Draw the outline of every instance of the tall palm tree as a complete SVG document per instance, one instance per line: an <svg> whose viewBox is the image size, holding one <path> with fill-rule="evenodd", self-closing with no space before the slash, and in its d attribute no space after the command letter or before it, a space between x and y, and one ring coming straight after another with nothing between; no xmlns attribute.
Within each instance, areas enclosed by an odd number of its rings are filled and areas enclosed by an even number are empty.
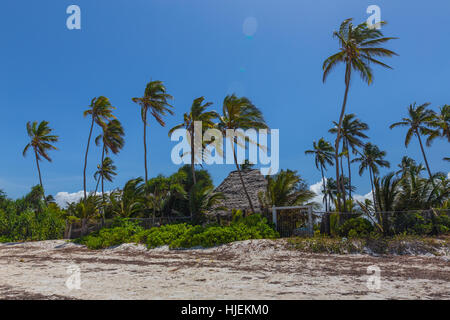
<svg viewBox="0 0 450 320"><path fill-rule="evenodd" d="M331 144L322 137L317 143L314 140L313 145L313 149L304 151L306 155L315 155L315 165L317 169L321 171L323 189L323 193L325 198L325 211L327 212L329 211L328 204L327 199L326 201L327 195L326 184L325 180L324 171L327 165L333 165L333 156L334 150Z"/></svg>
<svg viewBox="0 0 450 320"><path fill-rule="evenodd" d="M91 124L89 133L84 162L83 179L84 197L85 201L87 197L86 176L87 160L94 124L96 124L103 128L109 120L115 118L112 112L115 108L111 104L108 98L102 96L92 99L91 103L88 109L83 113L84 117L89 116L91 117Z"/></svg>
<svg viewBox="0 0 450 320"><path fill-rule="evenodd" d="M366 131L370 128L368 125L357 118L355 114L348 114L344 116L341 129L341 134L343 141L343 150L347 158L347 163L349 188L349 198L352 199L351 186L351 169L350 148L354 154L357 154L357 148L361 147L365 144L361 139L368 139L368 136L362 131ZM339 124L333 121L334 127L329 130L330 133L337 133ZM345 186L341 186L341 190L347 189Z"/></svg>
<svg viewBox="0 0 450 320"><path fill-rule="evenodd" d="M115 119L109 121L106 125L102 127L102 134L96 137L95 142L97 146L102 145L102 152L100 168L102 168L106 165L112 165L112 160L110 159L105 162L105 154L109 154L109 152L116 154L120 152L123 147L125 142L123 137L125 136L124 130L119 120ZM104 197L104 175L98 175L101 179L102 191L102 200ZM115 171L115 165L114 168Z"/></svg>
<svg viewBox="0 0 450 320"><path fill-rule="evenodd" d="M430 128L430 123L434 120L435 114L432 110L426 109L431 103L425 103L418 106L414 103L408 107L408 117L403 118L402 121L394 123L390 127L391 129L400 126L409 127L405 139L405 145L407 148L409 144L413 135L415 135L418 139L427 170L429 175L430 179L432 179L432 175L426 156L424 148L422 142L421 135L428 135L432 133L432 131Z"/></svg>
<svg viewBox="0 0 450 320"><path fill-rule="evenodd" d="M141 118L143 122L143 132L144 154L145 182L149 181L148 180L147 155L146 128L148 124L147 116L149 112L153 117L161 126L165 127L165 122L163 118L167 113L173 116L173 111L170 109L174 107L167 102L173 98L171 95L167 94L167 90L162 81L155 80L157 81L150 81L147 85L143 97L138 97L132 98L132 101L138 104L141 108Z"/></svg>
<svg viewBox="0 0 450 320"><path fill-rule="evenodd" d="M262 113L248 98L244 97L239 98L234 94L226 96L223 102L223 107L222 114L219 118L219 122L217 126L224 136L226 136L226 129L232 129L234 130L239 129L245 130L250 129L264 129L268 128L263 117ZM238 142L235 136L231 142L234 160L241 182L252 212L253 214L255 211L243 179L240 167L237 161L236 150L236 146Z"/></svg>
<svg viewBox="0 0 450 320"><path fill-rule="evenodd" d="M384 37L380 29L369 28L365 22L355 27L352 23L352 19L346 19L341 24L339 30L334 32L333 36L339 40L340 50L326 59L323 64L323 82L325 82L331 71L340 63L345 63L345 92L338 125L335 147L336 175L336 181L339 181L339 167L338 163L339 145L341 137L341 129L346 106L352 71L353 70L361 76L362 80L370 85L373 80L373 72L371 66L373 64L392 69L391 67L375 58L376 57L390 57L397 54L396 53L380 46L388 41L397 38L389 37ZM338 183L338 211L340 211L340 187ZM387 23L381 22L382 25Z"/></svg>
<svg viewBox="0 0 450 320"><path fill-rule="evenodd" d="M34 153L39 177L40 185L43 193L44 191L39 163L43 158L50 162L53 161L48 154L48 150L56 150L57 148L51 144L57 142L59 138L57 135L51 135L52 129L48 126L49 122L45 121L39 122L36 121L32 122L27 122L26 128L28 136L31 140L25 147L23 151L23 156L25 157L29 149L32 148ZM44 196L45 199L45 193Z"/></svg>
<svg viewBox="0 0 450 320"><path fill-rule="evenodd" d="M377 209L376 203L377 204L374 187L374 179L379 173L379 167L385 167L389 168L390 166L389 162L383 159L386 155L386 151L381 151L377 146L370 143L368 143L363 147L363 152L361 156L352 160L352 162L360 162L359 171L360 176L364 173L365 169L369 171L373 201L375 212Z"/></svg>
<svg viewBox="0 0 450 320"><path fill-rule="evenodd" d="M196 149L195 142L195 134L194 125L196 121L201 121L202 125L202 133L209 128L213 128L214 124L213 120L219 117L218 113L214 111L205 111L213 102L209 102L203 103L205 99L204 97L199 97L192 102L191 108L189 112L184 114L184 121L176 126L169 130L169 136L176 130L181 128L185 128L190 134L189 138L191 150L190 149L191 161L191 169L194 185L196 184L195 168L196 156L202 159L203 151L203 146L198 146L199 148L201 147L201 154L196 155L195 150Z"/></svg>

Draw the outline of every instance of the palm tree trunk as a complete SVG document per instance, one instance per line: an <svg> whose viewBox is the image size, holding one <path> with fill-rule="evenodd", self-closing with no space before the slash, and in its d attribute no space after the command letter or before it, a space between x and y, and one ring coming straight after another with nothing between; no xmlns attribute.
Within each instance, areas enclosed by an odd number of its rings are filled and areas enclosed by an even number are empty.
<svg viewBox="0 0 450 320"><path fill-rule="evenodd" d="M147 153L146 136L146 125L147 127L146 118L146 112L145 110L143 122L144 124L143 138L144 150L144 159L145 177L145 183L147 183L148 179L147 159Z"/></svg>
<svg viewBox="0 0 450 320"><path fill-rule="evenodd" d="M327 200L327 196L326 185L324 175L323 168L322 164L320 165L321 169L322 181L323 185L323 189L325 201L325 211L328 212L328 210L327 205L328 207Z"/></svg>
<svg viewBox="0 0 450 320"><path fill-rule="evenodd" d="M37 151L35 150L34 149L35 155L36 163L38 171L39 178L40 184L42 190L44 201L47 205L46 197L45 196L45 192L43 186L41 174L39 163Z"/></svg>
<svg viewBox="0 0 450 320"><path fill-rule="evenodd" d="M234 159L235 163L241 182L242 185L247 198L252 212L254 215L255 211L252 202L245 185L242 175L241 171L237 162L237 158L234 145L236 145L235 144L234 140L232 146Z"/></svg>
<svg viewBox="0 0 450 320"><path fill-rule="evenodd" d="M346 66L345 79L345 91L344 98L342 106L341 111L338 127L337 135L335 143L335 153L336 171L337 193L337 200L338 212L342 211L341 210L340 198L341 196L339 173L339 146L341 135L341 129L345 111L350 83L351 71L351 67L348 63Z"/></svg>
<svg viewBox="0 0 450 320"><path fill-rule="evenodd" d="M373 201L374 211L377 212L377 208L375 195L374 186L373 182L372 171L371 167L369 167L369 172L371 185L372 195Z"/></svg>
<svg viewBox="0 0 450 320"><path fill-rule="evenodd" d="M85 202L87 197L86 178L86 174L87 162L88 154L90 143L90 141L92 134L94 123L94 115L92 115L92 119L89 136L85 155L84 167L83 174L83 178L84 196L84 200Z"/></svg>
<svg viewBox="0 0 450 320"><path fill-rule="evenodd" d="M103 166L105 151L105 145L103 145L102 155L101 162L101 166L102 172L101 179L102 197L102 206L101 210L102 216L102 224L103 224L105 220L105 216L104 203L105 205L104 196L104 170Z"/></svg>
<svg viewBox="0 0 450 320"><path fill-rule="evenodd" d="M349 150L348 149L347 155L347 159L348 173L348 177L349 181L348 185L349 191L348 189L349 195L349 199L352 200L352 192L351 175L351 163ZM352 211L352 207L350 207L350 212Z"/></svg>
<svg viewBox="0 0 450 320"><path fill-rule="evenodd" d="M100 181L100 177L97 181L97 182L94 194L96 194L97 193Z"/></svg>
<svg viewBox="0 0 450 320"><path fill-rule="evenodd" d="M434 187L434 180L433 182L431 171L427 160L423 146L420 135L416 128L416 135L418 138L421 149L424 159L429 176L431 181Z"/></svg>
<svg viewBox="0 0 450 320"><path fill-rule="evenodd" d="M195 160L195 156L194 152L195 147L194 140L194 126L192 125L190 132L191 130L191 168L193 180L193 184L195 185L196 183L195 166L194 164Z"/></svg>
<svg viewBox="0 0 450 320"><path fill-rule="evenodd" d="M340 159L340 168L341 172L340 176L341 182L341 188L343 200L343 212L347 212L346 195L345 182L344 178L345 178L344 174L343 165L343 156L341 156Z"/></svg>
<svg viewBox="0 0 450 320"><path fill-rule="evenodd" d="M326 185L323 170L323 166L321 163L320 168L321 166L321 171L323 187L325 199L325 213L322 219L321 224L321 232L328 234L330 233L330 222L328 209Z"/></svg>

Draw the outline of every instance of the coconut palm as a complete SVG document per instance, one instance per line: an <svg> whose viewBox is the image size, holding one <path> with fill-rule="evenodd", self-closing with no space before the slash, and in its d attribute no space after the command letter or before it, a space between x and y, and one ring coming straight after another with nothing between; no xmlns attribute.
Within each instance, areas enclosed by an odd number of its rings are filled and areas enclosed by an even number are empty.
<svg viewBox="0 0 450 320"><path fill-rule="evenodd" d="M207 185L203 183L198 183L192 187L189 191L188 202L189 202L190 212L194 213L192 218L193 218L195 222L200 223L204 222L205 216L208 212L219 211L223 211L228 209L224 206L220 204L225 198L224 194L220 192L214 192L214 187Z"/></svg>
<svg viewBox="0 0 450 320"><path fill-rule="evenodd" d="M328 212L329 210L328 206L326 185L324 173L327 165L333 165L333 156L334 150L331 144L322 137L317 143L314 140L313 144L313 149L304 151L306 155L315 155L315 165L317 169L321 171L322 182L324 198L325 206L325 211Z"/></svg>
<svg viewBox="0 0 450 320"><path fill-rule="evenodd" d="M420 175L423 170L425 170L425 169L422 164L417 165L416 161L408 156L404 156L402 159L400 164L398 165L399 169L395 174L400 175L402 179L408 175Z"/></svg>
<svg viewBox="0 0 450 320"><path fill-rule="evenodd" d="M326 193L324 194L323 198L323 202L328 202L328 211L332 211L331 204L334 203L337 195L337 186L336 181L332 178L331 177L326 179L326 186L324 189Z"/></svg>
<svg viewBox="0 0 450 320"><path fill-rule="evenodd" d="M100 181L102 182L102 199L104 195L104 189L103 185L105 180L112 182L115 175L116 176L117 175L116 170L117 169L112 159L108 157L106 157L105 159L104 157L102 164L97 166L97 170L94 175L94 178L97 182L95 193L96 195Z"/></svg>
<svg viewBox="0 0 450 320"><path fill-rule="evenodd" d="M359 171L360 176L363 174L365 170L369 171L373 201L375 212L377 209L377 203L375 195L374 184L374 179L379 173L379 167L385 167L389 168L390 166L389 162L383 159L386 155L386 151L381 151L377 146L370 143L368 143L363 147L363 152L360 157L353 159L352 162L360 162Z"/></svg>
<svg viewBox="0 0 450 320"><path fill-rule="evenodd" d="M427 170L429 175L430 179L432 178L430 167L427 160L424 148L422 142L421 135L427 135L432 134L432 130L430 128L430 123L435 119L435 114L432 110L426 109L431 103L425 103L418 106L414 103L408 107L408 117L403 118L402 121L394 123L390 127L391 129L399 126L408 127L405 139L405 145L407 148L414 134L418 139Z"/></svg>
<svg viewBox="0 0 450 320"><path fill-rule="evenodd" d="M89 133L84 162L83 179L84 197L85 201L87 197L86 178L86 172L88 155L94 124L96 124L103 128L109 120L115 118L112 112L115 108L111 104L108 98L101 96L100 97L92 99L89 107L84 113L84 117L89 116L91 117L91 124Z"/></svg>
<svg viewBox="0 0 450 320"><path fill-rule="evenodd" d="M98 167L101 172L108 169L108 167L116 169L113 165L113 161L109 157L109 160L105 162L105 154L109 154L109 152L116 154L120 152L124 145L124 130L119 120L115 119L109 121L106 125L102 127L102 134L96 137L95 142L97 146L102 145L102 150L101 163ZM99 174L98 176L100 177L102 189L102 199L104 194L104 181L105 175ZM112 180L106 179L111 182Z"/></svg>
<svg viewBox="0 0 450 320"><path fill-rule="evenodd" d="M48 126L49 122L45 121L39 122L35 121L33 122L27 122L26 126L28 135L31 140L25 147L23 151L23 156L25 157L29 149L32 148L34 153L39 177L40 184L43 193L44 191L39 163L43 158L50 162L53 161L48 154L48 150L56 150L57 148L51 144L57 142L59 138L57 135L51 135L52 129Z"/></svg>
<svg viewBox="0 0 450 320"><path fill-rule="evenodd" d="M395 210L396 203L400 194L401 188L400 189L401 178L397 178L393 172L391 172L384 176L383 178L375 177L374 181L376 198L378 207L383 214L377 215L378 221L377 223L381 230L385 234L389 233L389 226L390 212Z"/></svg>
<svg viewBox="0 0 450 320"><path fill-rule="evenodd" d="M268 209L274 206L278 207L285 206L293 206L306 204L309 200L310 201L316 194L308 189L303 179L298 175L296 171L288 170L281 170L278 174L267 177L267 187L265 192L260 192L258 196L262 206Z"/></svg>
<svg viewBox="0 0 450 320"><path fill-rule="evenodd" d="M138 97L132 98L132 101L138 104L141 108L141 118L143 122L143 133L144 155L145 181L146 183L148 180L147 155L146 130L148 123L147 117L149 112L153 117L161 126L165 126L164 116L168 114L172 115L173 111L170 109L174 107L167 102L173 98L171 95L167 94L167 90L162 81L156 81L150 81L147 85L143 97Z"/></svg>
<svg viewBox="0 0 450 320"><path fill-rule="evenodd" d="M185 128L190 135L188 140L190 140L190 144L191 150L190 149L191 161L191 170L194 184L196 184L195 168L195 164L196 160L202 160L203 150L203 145L199 146L195 146L195 134L194 125L196 121L200 121L202 126L201 128L202 130L201 135L203 131L214 127L214 119L219 117L218 113L214 111L205 111L213 102L209 102L203 103L205 99L204 97L199 97L192 102L191 108L189 112L184 114L184 121L176 126L169 130L169 136L176 130L181 128ZM199 148L200 154L196 154L195 149ZM197 159L195 158L197 155Z"/></svg>
<svg viewBox="0 0 450 320"><path fill-rule="evenodd" d="M397 53L379 46L395 38L391 37L384 37L380 29L373 28L369 28L365 22L355 27L352 23L352 19L346 19L341 24L339 30L334 32L333 36L339 40L340 50L326 59L323 64L323 82L325 82L329 74L338 64L345 63L345 90L344 97L339 119L335 147L336 175L336 181L339 181L339 171L338 158L342 124L345 111L352 73L353 70L358 73L364 82L371 84L373 80L373 72L371 66L373 64L392 69L391 67L375 58L376 57L391 57ZM340 212L340 187L338 183L338 209ZM381 26L387 23L381 22Z"/></svg>
<svg viewBox="0 0 450 320"><path fill-rule="evenodd" d="M445 105L439 108L439 113L436 114L429 124L434 130L431 131L427 140L427 146L430 146L432 141L437 137L441 137L445 139L450 143L450 105Z"/></svg>
<svg viewBox="0 0 450 320"><path fill-rule="evenodd" d="M370 128L368 125L357 118L355 114L348 114L344 116L341 129L341 134L343 142L343 150L347 159L348 179L350 186L351 186L351 167L350 148L354 154L357 154L357 148L361 147L365 144L361 139L368 139L368 136L362 131L366 131ZM334 127L329 130L330 133L337 133L339 124L333 121ZM349 198L352 199L351 187L349 188ZM341 186L341 190L345 189L345 186Z"/></svg>
<svg viewBox="0 0 450 320"><path fill-rule="evenodd" d="M224 98L222 114L219 118L219 122L217 126L224 136L226 136L226 130L230 129L234 130L239 129L245 130L250 129L264 129L268 128L263 117L262 113L248 98L244 97L239 98L234 94L228 95ZM243 179L241 170L237 160L236 149L238 142L237 138L235 136L231 142L234 160L243 188L253 214L255 211ZM256 143L253 141L249 141L249 143ZM245 145L241 146L245 148Z"/></svg>

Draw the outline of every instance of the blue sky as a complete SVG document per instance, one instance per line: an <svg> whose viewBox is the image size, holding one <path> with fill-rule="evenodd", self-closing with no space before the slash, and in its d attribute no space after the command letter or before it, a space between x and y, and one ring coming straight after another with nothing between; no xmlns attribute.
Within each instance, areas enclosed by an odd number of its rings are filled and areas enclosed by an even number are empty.
<svg viewBox="0 0 450 320"><path fill-rule="evenodd" d="M394 70L375 69L374 85L368 86L355 77L350 90L348 110L369 124L371 141L387 152L389 161L394 169L404 154L422 161L418 143L414 140L407 149L403 146L405 129L387 129L390 124L401 119L410 103L431 101L433 108L450 102L448 86L450 42L447 23L450 12L450 2L443 0L428 2L421 1L305 0L113 0L44 0L38 1L8 0L1 3L0 32L2 47L0 54L0 130L1 134L0 187L12 197L18 197L26 193L38 180L34 159L30 156L23 158L21 153L27 142L26 121L47 120L60 137L59 150L52 153L53 163L42 163L43 180L48 194L82 191L83 158L90 122L81 115L93 97L104 95L117 107L116 114L126 129L126 146L115 160L119 170L117 180L106 188L122 186L128 179L143 175L142 126L137 105L130 98L142 95L146 84L150 79L163 81L174 98L175 116L167 118L167 128L162 128L152 121L149 130L149 175L169 174L177 170L177 166L171 163L170 152L174 144L167 136L168 129L179 122L195 97L204 96L219 110L224 96L232 92L249 97L263 112L270 127L280 129L280 167L298 170L310 185L320 180L320 173L315 169L313 159L303 154L321 136L331 139L327 131L338 116L344 91L343 68L337 68L325 85L321 82L323 60L338 49L338 44L331 34L345 18L354 17L357 23L367 19L366 7L372 4L380 5L382 18L389 23L383 27L384 34L401 38L388 45L401 56L387 60ZM443 156L449 156L448 144L437 140L427 152L432 170L449 172L449 164L442 161ZM81 7L82 30L67 30L66 25L66 8L73 3ZM232 165L207 167L217 184L233 169ZM89 158L89 187L94 189L93 172L100 156L99 150L93 148ZM257 19L257 30L251 38L243 33L244 20L250 17ZM352 178L360 195L369 192L368 176Z"/></svg>

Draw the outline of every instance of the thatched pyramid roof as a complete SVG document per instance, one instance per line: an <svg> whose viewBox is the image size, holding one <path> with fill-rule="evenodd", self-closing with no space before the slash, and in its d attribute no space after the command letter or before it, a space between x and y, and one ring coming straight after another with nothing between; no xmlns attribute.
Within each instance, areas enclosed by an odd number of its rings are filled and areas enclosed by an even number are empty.
<svg viewBox="0 0 450 320"><path fill-rule="evenodd" d="M224 193L225 199L220 205L224 205L228 208L227 212L221 212L222 214L227 213L231 213L231 209L238 209L250 211L250 207L241 182L238 171L232 171L228 176L214 191ZM252 201L255 211L261 211L260 204L258 198L258 192L266 190L267 181L263 175L262 176L259 169L249 169L241 171L245 185Z"/></svg>

